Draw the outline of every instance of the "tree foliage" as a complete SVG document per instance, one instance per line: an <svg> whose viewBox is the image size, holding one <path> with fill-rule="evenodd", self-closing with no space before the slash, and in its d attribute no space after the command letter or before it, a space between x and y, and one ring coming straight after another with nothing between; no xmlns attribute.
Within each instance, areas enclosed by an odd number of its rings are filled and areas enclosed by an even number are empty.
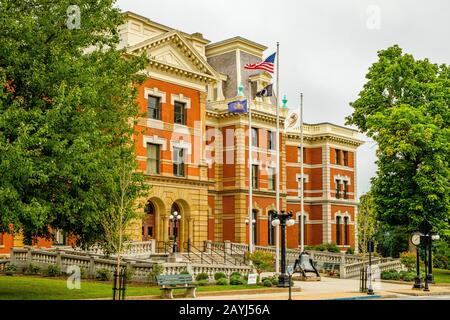
<svg viewBox="0 0 450 320"><path fill-rule="evenodd" d="M406 227L408 232L416 228L424 218L428 219L437 231L444 233L449 231L450 201L450 170L449 166L450 154L450 89L449 68L446 64L439 65L431 63L428 59L416 60L411 54L403 54L402 49L396 46L378 52L378 61L371 66L366 76L367 81L357 100L351 103L355 111L347 119L348 124L353 124L378 143L377 175L372 181L372 190L374 201L374 209L380 221L389 225Z"/></svg>
<svg viewBox="0 0 450 320"><path fill-rule="evenodd" d="M374 237L376 233L377 223L377 218L375 214L374 209L373 197L370 191L360 197L360 202L357 219L358 237L360 251L363 255L367 253L367 244L370 239L374 240Z"/></svg>
<svg viewBox="0 0 450 320"><path fill-rule="evenodd" d="M125 56L123 51L116 50L119 43L118 26L124 22L120 10L113 8L114 0L1 0L0 27L0 231L22 231L27 241L37 236L50 237L50 228L57 228L76 236L79 243L87 245L97 242L103 233L101 221L105 212L109 212L114 204L111 199L120 169L119 160L125 151L130 159L134 150L131 145L133 130L132 120L138 116L136 97L138 84L143 80L137 73L145 67L148 58ZM69 5L78 5L81 13L81 29L72 29L67 26L67 10Z"/></svg>

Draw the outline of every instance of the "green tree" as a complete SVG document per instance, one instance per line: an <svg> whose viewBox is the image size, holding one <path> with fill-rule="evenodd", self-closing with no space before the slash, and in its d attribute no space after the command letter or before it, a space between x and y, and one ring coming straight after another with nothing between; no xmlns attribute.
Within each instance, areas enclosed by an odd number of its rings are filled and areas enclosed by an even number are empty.
<svg viewBox="0 0 450 320"><path fill-rule="evenodd" d="M378 52L378 61L371 66L366 76L367 81L357 100L350 104L354 109L353 114L347 118L347 123L356 125L359 129L377 142L378 169L376 177L372 181L372 189L374 208L378 218L382 223L401 228L407 233L415 229L424 218L428 219L437 232L449 233L450 197L450 170L449 166L450 152L450 90L449 69L446 64L437 65L425 60L415 60L411 54L402 54L402 49L396 46Z"/></svg>
<svg viewBox="0 0 450 320"><path fill-rule="evenodd" d="M134 149L129 147L133 136L133 121L138 115L136 98L138 85L144 79L137 73L145 68L147 57L128 56L116 48L119 43L118 26L124 22L119 10L113 7L114 0L1 0L0 25L0 231L15 232L21 230L29 243L35 237L50 237L49 228L60 229L77 238L78 244L85 246L104 240L102 221L105 213L116 209L116 204L111 198L120 177L121 168L119 164L123 158L133 158ZM80 10L80 28L73 27L68 18L68 5L77 5Z"/></svg>
<svg viewBox="0 0 450 320"><path fill-rule="evenodd" d="M249 260L251 261L258 275L265 271L269 271L273 270L275 261L274 255L272 253L258 250L248 255Z"/></svg>
<svg viewBox="0 0 450 320"><path fill-rule="evenodd" d="M369 239L375 240L374 237L376 233L377 222L377 218L374 211L373 197L370 191L360 197L360 202L357 219L358 237L359 246L360 252L365 256L367 252L367 243Z"/></svg>

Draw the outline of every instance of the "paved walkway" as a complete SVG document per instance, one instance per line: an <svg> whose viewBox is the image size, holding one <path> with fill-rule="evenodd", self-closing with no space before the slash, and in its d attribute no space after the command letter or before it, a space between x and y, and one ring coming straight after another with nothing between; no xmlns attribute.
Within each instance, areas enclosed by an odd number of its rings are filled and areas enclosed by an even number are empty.
<svg viewBox="0 0 450 320"><path fill-rule="evenodd" d="M311 300L334 299L357 299L380 298L394 298L403 296L446 295L450 295L450 287L444 287L430 286L430 292L424 292L421 290L411 290L412 284L404 284L379 282L373 285L375 293L374 297L359 292L359 279L341 279L322 277L322 281L306 282L296 281L294 287L300 287L302 291L292 293L292 300ZM288 288L286 291L281 293L247 294L232 295L212 296L203 296L196 298L203 300L284 300L288 299Z"/></svg>

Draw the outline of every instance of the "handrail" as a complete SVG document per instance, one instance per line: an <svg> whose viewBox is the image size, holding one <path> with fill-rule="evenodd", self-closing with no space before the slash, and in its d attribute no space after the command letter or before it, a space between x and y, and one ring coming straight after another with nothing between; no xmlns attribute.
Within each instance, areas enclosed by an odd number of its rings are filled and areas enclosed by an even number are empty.
<svg viewBox="0 0 450 320"><path fill-rule="evenodd" d="M221 255L223 254L224 259L224 263L227 263L227 260L226 248L224 248L223 253L218 251L214 250L212 246L211 247L209 250L211 251L211 257L213 253L214 253L220 256ZM229 260L228 260L231 264L238 265L238 264L235 257L234 260L234 262ZM232 259L234 258L232 257L231 257ZM241 265L240 263L239 265Z"/></svg>

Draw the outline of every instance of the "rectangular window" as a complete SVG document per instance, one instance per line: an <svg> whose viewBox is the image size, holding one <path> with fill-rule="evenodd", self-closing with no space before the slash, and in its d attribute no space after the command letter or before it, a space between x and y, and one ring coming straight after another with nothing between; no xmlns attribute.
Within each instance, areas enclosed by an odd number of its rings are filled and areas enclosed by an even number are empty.
<svg viewBox="0 0 450 320"><path fill-rule="evenodd" d="M343 164L344 166L348 166L348 151L343 151Z"/></svg>
<svg viewBox="0 0 450 320"><path fill-rule="evenodd" d="M268 131L268 149L271 150L276 150L275 146L276 142L276 132L272 131Z"/></svg>
<svg viewBox="0 0 450 320"><path fill-rule="evenodd" d="M336 191L335 189L336 194L336 198L339 199L340 197L340 180L335 180L336 186Z"/></svg>
<svg viewBox="0 0 450 320"><path fill-rule="evenodd" d="M274 211L269 211L268 229L268 244L270 245L274 245L275 241L274 242L275 236L275 228L272 224L272 222L274 219Z"/></svg>
<svg viewBox="0 0 450 320"><path fill-rule="evenodd" d="M254 189L258 189L258 175L259 171L258 169L258 165L252 165L252 186Z"/></svg>
<svg viewBox="0 0 450 320"><path fill-rule="evenodd" d="M4 234L2 233L0 233L0 246L4 244Z"/></svg>
<svg viewBox="0 0 450 320"><path fill-rule="evenodd" d="M341 245L341 218L342 217L338 216L336 218L336 243L337 245Z"/></svg>
<svg viewBox="0 0 450 320"><path fill-rule="evenodd" d="M348 199L348 181L343 181L344 187L343 193L343 197L344 199Z"/></svg>
<svg viewBox="0 0 450 320"><path fill-rule="evenodd" d="M252 142L252 146L257 147L258 147L258 129L252 127L251 129L252 139L251 137Z"/></svg>
<svg viewBox="0 0 450 320"><path fill-rule="evenodd" d="M175 176L179 176L183 177L185 174L185 164L184 153L184 149L174 147L173 150L173 173Z"/></svg>
<svg viewBox="0 0 450 320"><path fill-rule="evenodd" d="M267 168L268 176L268 190L275 190L275 170L276 169L268 167L270 168Z"/></svg>
<svg viewBox="0 0 450 320"><path fill-rule="evenodd" d="M148 118L158 120L160 120L161 103L161 99L158 97L150 96L149 94L148 99Z"/></svg>
<svg viewBox="0 0 450 320"><path fill-rule="evenodd" d="M174 106L174 123L177 124L186 125L186 107L185 103L175 101Z"/></svg>
<svg viewBox="0 0 450 320"><path fill-rule="evenodd" d="M335 164L338 165L340 164L340 151L339 149L335 149Z"/></svg>
<svg viewBox="0 0 450 320"><path fill-rule="evenodd" d="M344 245L349 245L349 225L348 221L349 219L348 217L344 217Z"/></svg>
<svg viewBox="0 0 450 320"><path fill-rule="evenodd" d="M307 239L306 221L306 215L303 215L303 227L304 235L303 239L305 246L307 243L306 239ZM300 246L301 242L301 216L299 213L298 218L298 243Z"/></svg>
<svg viewBox="0 0 450 320"><path fill-rule="evenodd" d="M159 174L160 172L160 146L161 145L148 143L147 146L147 174Z"/></svg>

